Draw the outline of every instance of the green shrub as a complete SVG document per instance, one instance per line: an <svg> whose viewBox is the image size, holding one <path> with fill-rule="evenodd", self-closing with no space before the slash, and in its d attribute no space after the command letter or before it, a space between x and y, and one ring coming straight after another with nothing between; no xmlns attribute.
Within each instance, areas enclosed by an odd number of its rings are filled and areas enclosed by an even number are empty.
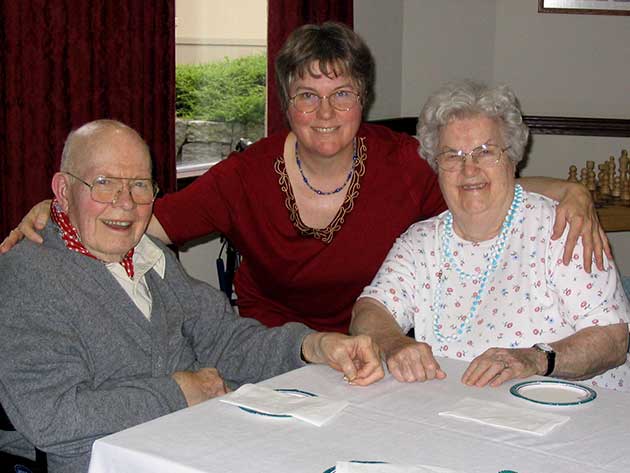
<svg viewBox="0 0 630 473"><path fill-rule="evenodd" d="M176 70L176 113L179 118L217 121L235 121L245 123L260 123L264 122L265 104L265 97L266 55L253 55L234 59L225 59L221 61L197 65L177 65Z"/></svg>

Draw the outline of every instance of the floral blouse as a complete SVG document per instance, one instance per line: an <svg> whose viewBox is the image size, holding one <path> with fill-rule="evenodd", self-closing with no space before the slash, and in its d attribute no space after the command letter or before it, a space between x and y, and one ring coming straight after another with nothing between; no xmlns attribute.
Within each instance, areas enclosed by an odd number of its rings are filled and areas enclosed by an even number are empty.
<svg viewBox="0 0 630 473"><path fill-rule="evenodd" d="M448 262L441 249L442 235L446 213L413 225L397 240L371 284L365 288L360 297L371 297L385 305L405 332L414 327L417 340L430 344L435 355L470 361L491 347L524 348L539 342L552 342L566 337L586 327L630 321L630 308L614 263L608 260L606 270L600 273L593 264L592 274L584 272L582 262L582 247L579 241L575 248L572 261L567 267L561 262L568 230L556 241L551 240L555 211L555 202L538 194L524 192L521 208L516 213L503 254L495 271L490 273L476 314L462 334L454 340L439 342L434 331L434 308L437 300L442 307L438 328L444 336L454 335L463 322L467 322L471 307L481 283L481 276L494 255L496 239L477 243L464 240L453 234L450 247L454 258L461 271L472 274L470 279L462 278ZM591 380L592 385L621 390L630 390L630 363L627 359L625 364Z"/></svg>

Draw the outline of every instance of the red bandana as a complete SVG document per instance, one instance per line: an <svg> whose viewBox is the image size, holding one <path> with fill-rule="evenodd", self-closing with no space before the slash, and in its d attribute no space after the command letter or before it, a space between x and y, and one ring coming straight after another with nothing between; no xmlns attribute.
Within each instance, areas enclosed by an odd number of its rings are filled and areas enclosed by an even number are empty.
<svg viewBox="0 0 630 473"><path fill-rule="evenodd" d="M64 212L56 199L51 202L51 218L61 231L61 237L64 241L67 248L97 260L99 259L89 252L85 247L80 240L77 229L72 225L66 213ZM131 248L127 254L125 255L120 263L123 267L130 278L134 276L133 260L134 248Z"/></svg>

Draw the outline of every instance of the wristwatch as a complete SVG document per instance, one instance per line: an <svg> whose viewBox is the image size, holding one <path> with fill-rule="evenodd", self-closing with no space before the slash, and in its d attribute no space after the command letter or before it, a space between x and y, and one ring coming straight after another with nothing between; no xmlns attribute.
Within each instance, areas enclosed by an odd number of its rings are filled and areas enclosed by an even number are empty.
<svg viewBox="0 0 630 473"><path fill-rule="evenodd" d="M553 348L549 345L545 343L537 343L533 345L533 348L545 353L547 358L547 369L543 376L548 376L552 374L555 368L555 363L556 353Z"/></svg>

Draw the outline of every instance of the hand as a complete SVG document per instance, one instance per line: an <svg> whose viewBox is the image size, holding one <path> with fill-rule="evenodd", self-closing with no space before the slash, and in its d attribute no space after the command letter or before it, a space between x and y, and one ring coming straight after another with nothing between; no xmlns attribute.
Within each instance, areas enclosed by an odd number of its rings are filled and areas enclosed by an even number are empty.
<svg viewBox="0 0 630 473"><path fill-rule="evenodd" d="M197 371L180 371L173 373L172 377L177 383L185 396L188 406L192 406L212 398L226 394L229 390L218 372L215 368L202 368Z"/></svg>
<svg viewBox="0 0 630 473"><path fill-rule="evenodd" d="M363 386L368 385L383 378L384 372L381 362L379 349L369 336L364 335L354 336L349 336L337 333L310 333L303 341L302 350L304 357L308 362L317 363L324 363L339 371L343 372L345 378L349 383Z"/></svg>
<svg viewBox="0 0 630 473"><path fill-rule="evenodd" d="M50 215L50 208L51 200L45 200L32 207L31 209L16 228L6 237L0 245L0 254L6 253L21 240L25 237L30 240L39 244L43 243L43 238L36 232L41 230L45 227Z"/></svg>
<svg viewBox="0 0 630 473"><path fill-rule="evenodd" d="M603 252L610 259L612 259L612 252L606 235L599 222L590 192L580 184L573 184L568 189L557 208L555 221L551 238L555 240L561 237L568 222L570 227L563 255L563 264L569 265L578 237L582 237L584 268L586 272L591 273L592 258L595 257L596 266L600 271L604 270Z"/></svg>
<svg viewBox="0 0 630 473"><path fill-rule="evenodd" d="M433 355L431 346L423 342L418 342L409 337L401 336L395 344L389 344L389 349L386 353L386 360L389 371L398 381L405 382L425 381L436 379L444 379L447 375L440 367Z"/></svg>
<svg viewBox="0 0 630 473"><path fill-rule="evenodd" d="M467 368L461 379L462 383L471 386L483 387L487 385L494 387L498 386L507 381L518 378L525 378L545 372L547 363L545 354L534 348L517 349L491 348L474 359Z"/></svg>

